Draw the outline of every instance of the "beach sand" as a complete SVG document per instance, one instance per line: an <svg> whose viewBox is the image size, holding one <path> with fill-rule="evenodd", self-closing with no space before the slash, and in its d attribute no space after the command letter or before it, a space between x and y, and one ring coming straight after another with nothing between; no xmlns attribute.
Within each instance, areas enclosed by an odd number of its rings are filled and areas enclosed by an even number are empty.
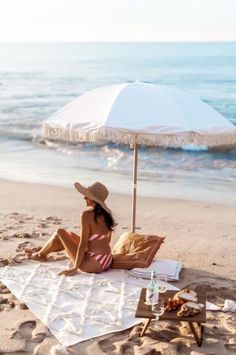
<svg viewBox="0 0 236 355"><path fill-rule="evenodd" d="M166 241L157 254L158 258L176 259L184 262L184 268L181 274L180 281L175 283L178 288L187 287L198 290L204 289L207 293L207 299L219 305L223 304L225 299L236 299L236 208L189 201L154 198L137 197L137 232L144 234L166 235ZM79 235L79 216L84 207L84 200L75 190L61 187L5 181L1 179L0 184L1 205L0 212L0 267L10 263L25 262L21 258L21 249L25 246L40 246L56 228L63 227L74 231ZM141 325L136 326L121 332L110 334L83 342L67 349L70 354L122 354L220 354L236 354L236 314L219 312L207 312L207 323L205 329L204 341L202 347L198 347L185 323L180 324L161 322L162 330L158 333L150 328L144 337L139 337ZM50 354L50 348L58 343L45 326L27 308L23 303L12 295L2 283L0 285L0 354ZM113 244L123 232L130 230L131 200L130 196L111 194L107 203L113 211L118 225L112 240Z"/></svg>

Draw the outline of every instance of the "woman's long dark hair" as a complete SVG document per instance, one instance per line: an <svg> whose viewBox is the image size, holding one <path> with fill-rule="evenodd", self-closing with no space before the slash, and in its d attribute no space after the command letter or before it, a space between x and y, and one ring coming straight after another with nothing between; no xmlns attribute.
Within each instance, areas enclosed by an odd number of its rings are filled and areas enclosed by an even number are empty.
<svg viewBox="0 0 236 355"><path fill-rule="evenodd" d="M117 224L114 220L111 214L104 209L100 204L96 202L96 204L93 210L94 212L94 216L95 222L97 222L97 218L102 215L104 218L105 223L108 229L112 231L113 231L115 227Z"/></svg>

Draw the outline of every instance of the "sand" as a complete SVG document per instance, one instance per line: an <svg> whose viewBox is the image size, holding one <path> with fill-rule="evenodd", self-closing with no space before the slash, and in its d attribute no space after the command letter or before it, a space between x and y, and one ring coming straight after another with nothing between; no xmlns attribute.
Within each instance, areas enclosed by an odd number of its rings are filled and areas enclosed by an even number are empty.
<svg viewBox="0 0 236 355"><path fill-rule="evenodd" d="M236 299L236 208L220 205L191 201L138 197L137 214L137 225L139 233L149 234L166 235L166 241L157 254L158 258L169 258L181 260L185 265L179 282L175 283L178 288L187 287L197 290L206 289L208 300L214 302L218 305L222 305L225 299ZM56 228L63 227L79 233L79 216L84 207L84 202L80 195L72 188L68 188L16 182L1 180L0 185L1 204L0 211L0 266L23 262L22 249L27 246L36 247L42 244ZM138 337L142 325L136 326L127 330L86 341L67 349L69 354L121 354L220 354L236 354L236 314L219 312L207 312L207 323L205 329L204 341L202 347L198 347L185 323L180 324L161 322L162 330L157 333L151 327L143 338ZM21 301L16 299L3 284L0 284L0 354L50 354L51 347L59 343L50 333L43 323L34 316ZM123 195L111 194L108 203L113 211L118 224L112 243L125 231L130 230L131 197Z"/></svg>

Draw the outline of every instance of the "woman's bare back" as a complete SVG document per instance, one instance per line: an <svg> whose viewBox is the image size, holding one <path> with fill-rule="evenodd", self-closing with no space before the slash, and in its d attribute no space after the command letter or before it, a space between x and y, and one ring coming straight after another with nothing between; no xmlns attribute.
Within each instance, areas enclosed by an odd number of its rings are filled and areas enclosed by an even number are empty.
<svg viewBox="0 0 236 355"><path fill-rule="evenodd" d="M88 240L88 251L93 252L99 254L107 254L111 252L110 244L111 232L107 227L103 216L99 216L95 222L95 220L93 211L88 211L88 220L90 228L90 238L94 235L99 234L97 235L103 236L105 237L101 239L97 239L92 241Z"/></svg>

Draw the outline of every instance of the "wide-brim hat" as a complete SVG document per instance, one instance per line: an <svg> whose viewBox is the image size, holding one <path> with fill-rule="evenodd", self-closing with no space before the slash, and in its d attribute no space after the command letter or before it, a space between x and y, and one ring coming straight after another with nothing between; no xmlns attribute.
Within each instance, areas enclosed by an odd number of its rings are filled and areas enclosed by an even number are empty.
<svg viewBox="0 0 236 355"><path fill-rule="evenodd" d="M108 212L110 215L111 213L111 211L107 206L104 201L105 201L109 194L109 192L105 185L99 182L96 182L91 185L87 187L86 187L82 185L78 182L76 182L75 181L74 186L77 190L79 192L89 199L94 201L100 204L102 208Z"/></svg>

